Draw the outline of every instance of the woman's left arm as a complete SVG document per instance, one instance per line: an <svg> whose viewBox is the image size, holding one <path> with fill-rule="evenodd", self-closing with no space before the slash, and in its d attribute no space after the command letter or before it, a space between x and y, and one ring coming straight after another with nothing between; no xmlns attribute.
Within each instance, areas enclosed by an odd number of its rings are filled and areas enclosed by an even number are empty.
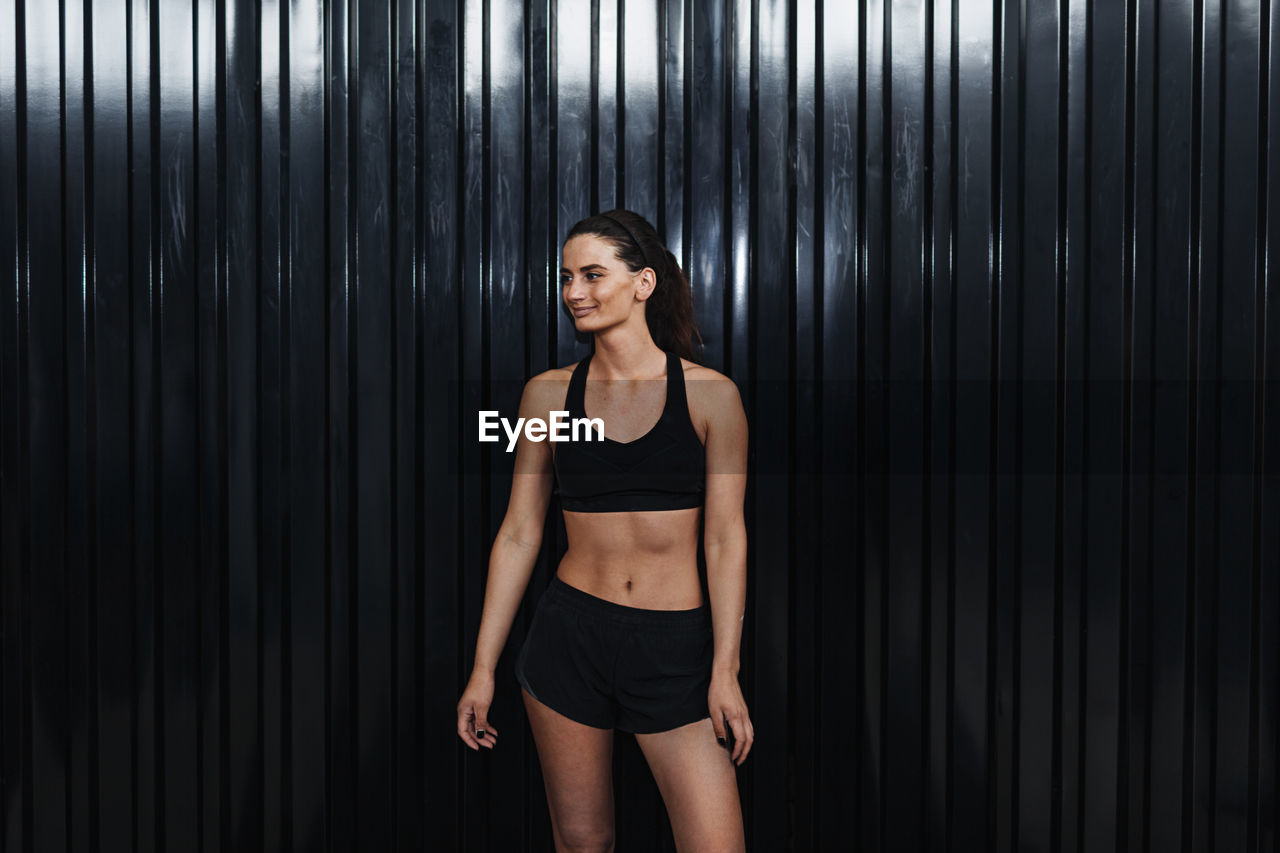
<svg viewBox="0 0 1280 853"><path fill-rule="evenodd" d="M755 735L738 680L739 654L746 599L746 563L747 541L744 516L748 438L748 425L738 390L732 380L718 375L716 379L703 382L700 395L706 423L705 453L706 469L704 520L704 548L714 636L714 662L708 698L713 723L718 739L726 738L725 726L730 727L734 740L732 759L739 765L749 752Z"/></svg>

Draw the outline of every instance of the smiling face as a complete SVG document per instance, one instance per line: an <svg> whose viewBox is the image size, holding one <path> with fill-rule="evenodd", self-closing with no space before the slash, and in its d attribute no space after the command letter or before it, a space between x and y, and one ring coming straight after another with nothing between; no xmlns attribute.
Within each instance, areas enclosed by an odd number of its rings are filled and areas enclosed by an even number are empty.
<svg viewBox="0 0 1280 853"><path fill-rule="evenodd" d="M644 324L643 303L653 291L654 273L647 267L640 272L632 272L617 256L613 244L597 235L579 234L569 239L563 248L561 277L562 299L574 317L577 330L584 332L599 332L631 321Z"/></svg>

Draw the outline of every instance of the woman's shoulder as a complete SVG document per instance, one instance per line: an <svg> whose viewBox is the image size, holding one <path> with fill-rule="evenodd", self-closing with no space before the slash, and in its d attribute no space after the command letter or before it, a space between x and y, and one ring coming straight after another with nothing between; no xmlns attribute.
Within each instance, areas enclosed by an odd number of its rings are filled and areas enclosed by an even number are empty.
<svg viewBox="0 0 1280 853"><path fill-rule="evenodd" d="M551 368L534 375L529 379L529 383L567 383L578 363L578 361L564 366Z"/></svg>
<svg viewBox="0 0 1280 853"><path fill-rule="evenodd" d="M523 392L524 400L534 409L541 411L557 410L562 408L567 390L576 363L565 366L548 369L532 376L525 384Z"/></svg>
<svg viewBox="0 0 1280 853"><path fill-rule="evenodd" d="M684 374L687 398L692 406L700 411L709 414L728 411L742 411L741 397L737 385L731 378L712 368L681 358Z"/></svg>
<svg viewBox="0 0 1280 853"><path fill-rule="evenodd" d="M694 381L700 383L698 387L711 393L718 394L726 393L731 389L736 392L737 386L731 378L714 369L681 357L681 363L686 381Z"/></svg>

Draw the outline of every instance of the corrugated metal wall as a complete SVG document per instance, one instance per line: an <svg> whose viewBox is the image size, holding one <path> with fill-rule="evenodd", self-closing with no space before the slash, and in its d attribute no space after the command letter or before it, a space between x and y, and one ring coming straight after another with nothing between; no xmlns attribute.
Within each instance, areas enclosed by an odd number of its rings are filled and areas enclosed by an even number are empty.
<svg viewBox="0 0 1280 853"><path fill-rule="evenodd" d="M751 850L1276 851L1280 748L1280 300L1268 290L1270 250L1280 240L1274 43L1280 21L1269 0L871 0L389 3L306 0L0 0L0 265L6 270L1 335L3 850L551 850L547 806L511 663L564 539L556 521L502 663L493 718L505 735L494 753L465 751L454 733L454 703L470 671L489 546L505 505L511 461L474 438L477 409L514 406L522 379L588 351L557 302L558 241L578 217L619 204L651 217L690 272L708 362L739 382L752 424L751 559L742 677L758 740L739 775ZM617 740L618 850L672 849L660 800L632 738Z"/></svg>

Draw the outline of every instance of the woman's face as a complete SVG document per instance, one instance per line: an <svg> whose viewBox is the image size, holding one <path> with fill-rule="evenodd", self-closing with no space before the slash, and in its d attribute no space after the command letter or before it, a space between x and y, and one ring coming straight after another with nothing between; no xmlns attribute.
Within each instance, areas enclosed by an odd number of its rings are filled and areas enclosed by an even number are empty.
<svg viewBox="0 0 1280 853"><path fill-rule="evenodd" d="M642 304L653 290L653 272L647 269L632 273L617 256L612 244L599 236L582 234L569 239L563 248L561 273L562 299L574 317L577 331L598 332L624 323L635 314L643 323Z"/></svg>

